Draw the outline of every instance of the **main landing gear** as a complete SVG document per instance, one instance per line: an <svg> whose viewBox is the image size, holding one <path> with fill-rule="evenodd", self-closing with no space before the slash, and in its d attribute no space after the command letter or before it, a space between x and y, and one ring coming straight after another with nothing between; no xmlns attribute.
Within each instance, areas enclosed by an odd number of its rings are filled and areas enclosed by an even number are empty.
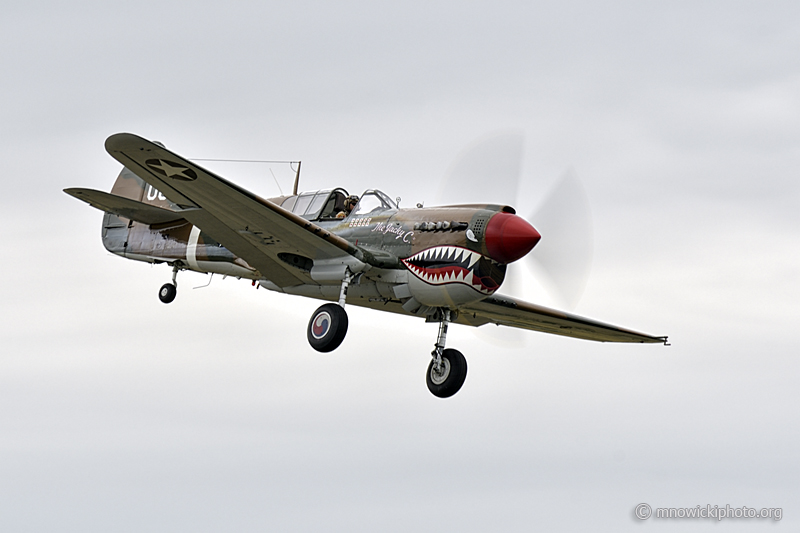
<svg viewBox="0 0 800 533"><path fill-rule="evenodd" d="M428 368L426 378L427 385L432 394L441 398L447 398L457 393L465 382L467 371L467 362L462 353L454 349L445 349L446 336L449 323L455 318L449 309L439 309L433 317L429 317L428 321L439 321L439 330L434 350L431 352L432 360ZM307 328L307 336L310 346L319 352L328 353L339 347L346 335L348 327L348 317L344 308L348 287L353 279L352 273L347 270L341 286L338 304L328 303L321 306L312 315Z"/></svg>
<svg viewBox="0 0 800 533"><path fill-rule="evenodd" d="M312 316L309 322L307 330L307 337L312 348L323 353L335 350L345 338L348 327L348 317L344 308L346 299L347 289L353 278L352 274L347 270L341 286L338 304L328 303L319 307Z"/></svg>
<svg viewBox="0 0 800 533"><path fill-rule="evenodd" d="M447 309L441 309L439 317L439 331L435 347L431 354L433 359L429 365L426 377L427 385L431 393L440 398L446 398L452 396L460 390L466 378L467 370L466 360L462 353L454 349L445 349L445 344L448 325L451 320L451 311Z"/></svg>
<svg viewBox="0 0 800 533"><path fill-rule="evenodd" d="M178 271L182 269L180 267L177 263L173 265L173 270L172 283L167 283L162 286L159 291L159 298L161 302L167 304L171 303L175 299L177 292L177 280L176 280Z"/></svg>

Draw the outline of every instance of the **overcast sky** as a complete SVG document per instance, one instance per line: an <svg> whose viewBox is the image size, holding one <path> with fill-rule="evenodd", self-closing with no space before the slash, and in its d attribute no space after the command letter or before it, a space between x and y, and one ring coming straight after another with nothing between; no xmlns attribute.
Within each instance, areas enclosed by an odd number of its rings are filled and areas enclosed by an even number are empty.
<svg viewBox="0 0 800 533"><path fill-rule="evenodd" d="M707 521L636 521L632 509L642 501L655 507L783 507L780 529L795 530L800 522L799 309L800 292L800 5L796 2L464 2L43 2L6 2L0 22L0 157L4 174L0 218L5 238L0 333L0 528L4 531L622 531L635 528L707 530ZM68 186L109 190L120 168L102 147L107 136L124 131L160 141L191 158L303 159L302 190L342 186L354 193L376 186L407 205L435 202L443 178L478 140L509 131L524 134L520 195L507 193L523 215L531 212L559 176L571 168L581 179L591 206L595 244L591 275L576 313L656 335L669 335L673 346L612 345L525 332L521 343L473 334L469 327L452 326L447 344L464 352L470 367L465 385L455 397L443 401L430 395L423 381L437 326L349 306L350 330L341 348L328 355L312 351L305 338L306 321L320 302L253 289L247 281L208 279L200 274L183 273L177 299L169 307L157 301L158 290L171 271L108 255L99 239L102 214L60 192ZM265 166L220 165L219 173L266 196L279 193ZM558 304L530 278L523 296L547 305ZM726 532L763 528L768 520L727 520ZM497 193L490 180L473 191L475 202ZM277 164L271 168L287 191L292 175Z"/></svg>

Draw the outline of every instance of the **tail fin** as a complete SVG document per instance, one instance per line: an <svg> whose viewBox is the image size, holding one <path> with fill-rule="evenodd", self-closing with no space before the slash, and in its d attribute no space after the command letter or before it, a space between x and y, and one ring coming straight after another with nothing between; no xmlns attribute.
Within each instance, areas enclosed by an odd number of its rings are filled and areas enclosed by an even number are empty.
<svg viewBox="0 0 800 533"><path fill-rule="evenodd" d="M123 167L112 188L111 194L164 209L174 210L176 206L169 201L156 189L143 180L126 167ZM102 235L104 247L112 253L124 255L127 251L130 228L137 223L128 219L107 213L104 217Z"/></svg>
<svg viewBox="0 0 800 533"><path fill-rule="evenodd" d="M145 190L147 184L126 167L123 167L111 190L111 194L131 199L139 202L143 201Z"/></svg>
<svg viewBox="0 0 800 533"><path fill-rule="evenodd" d="M127 251L129 230L134 221L106 212L103 219L102 228L102 241L105 248L112 253L124 256ZM146 183L124 166L112 188L111 193L115 195L138 201L143 201Z"/></svg>
<svg viewBox="0 0 800 533"><path fill-rule="evenodd" d="M126 167L123 167L111 190L111 194L146 204L168 209L172 208L172 204L157 190L145 182ZM124 256L127 251L130 228L137 222L115 215L106 213L103 220L102 233L103 244L108 251Z"/></svg>
<svg viewBox="0 0 800 533"><path fill-rule="evenodd" d="M123 167L110 193L150 205L167 209L175 209L176 206L167 200L163 194L152 186L145 182L126 167Z"/></svg>

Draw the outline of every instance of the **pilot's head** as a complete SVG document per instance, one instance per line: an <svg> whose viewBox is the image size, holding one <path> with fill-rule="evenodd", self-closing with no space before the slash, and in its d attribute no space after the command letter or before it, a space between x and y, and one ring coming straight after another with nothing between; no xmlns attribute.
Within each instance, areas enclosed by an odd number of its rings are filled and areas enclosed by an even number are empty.
<svg viewBox="0 0 800 533"><path fill-rule="evenodd" d="M348 213L352 211L359 201L359 197L356 195L351 195L346 198L345 203L345 208Z"/></svg>

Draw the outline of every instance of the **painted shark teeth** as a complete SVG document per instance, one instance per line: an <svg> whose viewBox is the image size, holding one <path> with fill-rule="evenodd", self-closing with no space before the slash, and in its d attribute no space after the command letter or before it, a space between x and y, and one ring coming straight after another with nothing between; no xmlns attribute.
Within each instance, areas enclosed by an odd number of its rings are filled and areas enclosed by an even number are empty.
<svg viewBox="0 0 800 533"><path fill-rule="evenodd" d="M406 259L405 261L412 262L460 263L464 262L465 258L469 258L469 263L468 268L470 268L481 258L481 254L461 247L453 246L436 246L422 251Z"/></svg>
<svg viewBox="0 0 800 533"><path fill-rule="evenodd" d="M479 292L488 295L494 292L486 287L474 274L474 267L482 257L480 253L458 246L435 246L422 251L402 261L410 271L423 281L432 285L441 285L453 283L459 283L467 285Z"/></svg>

